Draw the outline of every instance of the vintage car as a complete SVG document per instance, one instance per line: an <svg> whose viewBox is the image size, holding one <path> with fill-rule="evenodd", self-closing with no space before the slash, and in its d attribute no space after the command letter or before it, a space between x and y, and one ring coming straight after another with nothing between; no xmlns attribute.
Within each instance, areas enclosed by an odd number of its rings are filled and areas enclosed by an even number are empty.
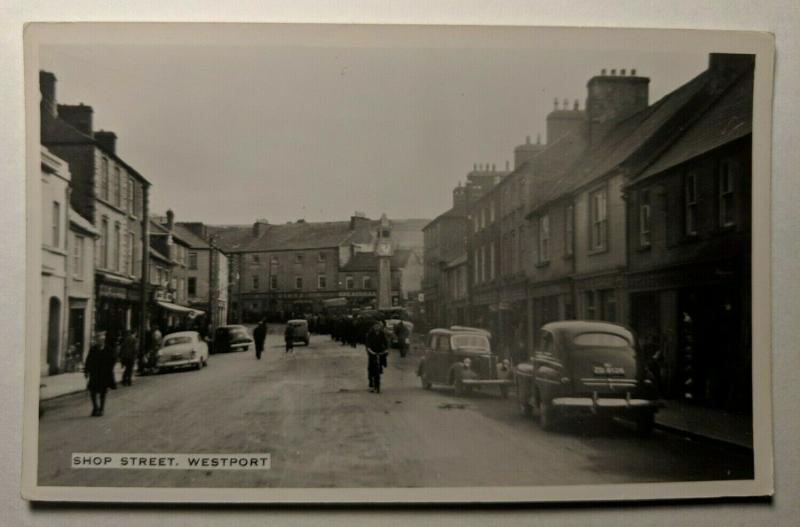
<svg viewBox="0 0 800 527"><path fill-rule="evenodd" d="M157 353L156 371L162 371L168 369L190 367L197 369L207 366L209 354L207 343L197 331L183 331L169 334L163 338L162 346Z"/></svg>
<svg viewBox="0 0 800 527"><path fill-rule="evenodd" d="M289 320L286 324L292 326L294 331L293 336L293 342L303 342L307 346L309 345L310 339L309 329L308 325L308 321L304 319L295 319Z"/></svg>
<svg viewBox="0 0 800 527"><path fill-rule="evenodd" d="M423 357L418 367L417 373L424 389L429 389L435 384L451 386L457 395L462 395L474 389L486 386L498 386L502 396L507 397L509 388L513 384L511 367L506 360L498 364L497 356L492 352L488 332L477 331L472 328L468 330L433 329L428 334Z"/></svg>
<svg viewBox="0 0 800 527"><path fill-rule="evenodd" d="M572 414L587 413L622 417L635 421L640 432L646 433L652 430L655 414L661 405L653 382L637 359L634 336L628 329L616 324L594 321L563 321L546 324L541 328L539 343L530 361L518 364L515 369L515 380L520 408L526 415L537 414L542 429L550 429L557 418Z"/></svg>
<svg viewBox="0 0 800 527"><path fill-rule="evenodd" d="M254 340L249 335L246 328L240 325L225 325L217 328L214 332L213 339L211 343L211 353L224 353L234 351L247 351Z"/></svg>

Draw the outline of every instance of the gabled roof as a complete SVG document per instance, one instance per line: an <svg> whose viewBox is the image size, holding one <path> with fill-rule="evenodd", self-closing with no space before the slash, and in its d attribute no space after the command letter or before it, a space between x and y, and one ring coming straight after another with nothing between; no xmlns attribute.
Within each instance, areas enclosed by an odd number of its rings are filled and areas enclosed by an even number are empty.
<svg viewBox="0 0 800 527"><path fill-rule="evenodd" d="M150 222L150 230L149 234L157 236L167 236L172 235L173 240L179 242L183 245L190 246L189 242L181 235L174 230L170 234L170 232L166 227L151 219Z"/></svg>
<svg viewBox="0 0 800 527"><path fill-rule="evenodd" d="M745 73L726 91L724 95L664 152L654 162L632 179L639 180L652 176L714 149L748 135L752 133L753 97L753 75Z"/></svg>
<svg viewBox="0 0 800 527"><path fill-rule="evenodd" d="M342 267L342 272L372 271L376 271L378 264L378 256L373 252L360 252L354 254L347 264ZM406 267L410 258L413 256L412 251L405 249L396 249L392 255L390 265L390 269L401 269Z"/></svg>

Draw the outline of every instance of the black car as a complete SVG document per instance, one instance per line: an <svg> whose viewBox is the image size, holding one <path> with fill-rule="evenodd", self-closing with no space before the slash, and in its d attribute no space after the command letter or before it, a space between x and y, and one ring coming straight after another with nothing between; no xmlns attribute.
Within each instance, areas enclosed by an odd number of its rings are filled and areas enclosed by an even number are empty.
<svg viewBox="0 0 800 527"><path fill-rule="evenodd" d="M556 419L580 413L622 417L636 422L640 431L646 433L653 428L655 414L661 405L654 383L636 353L634 336L628 329L616 324L593 321L562 321L545 324L540 331L540 342L530 361L518 364L515 369L518 399L522 411L526 414L536 414L543 429L550 429Z"/></svg>
<svg viewBox="0 0 800 527"><path fill-rule="evenodd" d="M246 351L253 342L245 327L240 325L227 325L216 328L211 345L212 353L224 353L234 351Z"/></svg>

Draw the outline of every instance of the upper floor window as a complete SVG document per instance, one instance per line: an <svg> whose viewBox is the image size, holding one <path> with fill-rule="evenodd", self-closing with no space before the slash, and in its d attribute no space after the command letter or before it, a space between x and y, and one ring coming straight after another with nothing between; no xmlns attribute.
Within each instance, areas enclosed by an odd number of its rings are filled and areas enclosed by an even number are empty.
<svg viewBox="0 0 800 527"><path fill-rule="evenodd" d="M685 234L690 236L697 234L697 189L696 185L697 179L695 171L687 172L684 179L684 220Z"/></svg>
<svg viewBox="0 0 800 527"><path fill-rule="evenodd" d="M606 248L607 240L607 191L603 189L590 194L590 209L591 227L590 248L593 250L602 250Z"/></svg>
<svg viewBox="0 0 800 527"><path fill-rule="evenodd" d="M362 277L362 288L365 289L372 289L372 285L371 278L370 276L366 276Z"/></svg>
<svg viewBox="0 0 800 527"><path fill-rule="evenodd" d="M252 275L252 289L254 290L258 290L260 285L259 282L259 277L258 275L254 275L253 277Z"/></svg>
<svg viewBox="0 0 800 527"><path fill-rule="evenodd" d="M724 227L730 226L735 223L734 206L734 190L735 166L733 160L727 159L721 162L719 176L719 199L720 225Z"/></svg>
<svg viewBox="0 0 800 527"><path fill-rule="evenodd" d="M479 254L479 251L476 247L473 252L473 260L474 278L473 283L478 284L480 281Z"/></svg>
<svg viewBox="0 0 800 527"><path fill-rule="evenodd" d="M59 247L60 243L61 221L61 204L54 200L52 208L52 232L51 241L53 247Z"/></svg>
<svg viewBox="0 0 800 527"><path fill-rule="evenodd" d="M649 190L643 190L640 195L639 216L639 245L644 248L650 246L651 240L651 217L650 194Z"/></svg>
<svg viewBox="0 0 800 527"><path fill-rule="evenodd" d="M354 280L352 276L347 276L345 279L345 285L346 289L353 289L354 287Z"/></svg>
<svg viewBox="0 0 800 527"><path fill-rule="evenodd" d="M271 275L270 278L270 288L274 290L279 288L278 287L278 277L275 275Z"/></svg>
<svg viewBox="0 0 800 527"><path fill-rule="evenodd" d="M188 294L190 296L196 296L197 294L197 281L196 277L189 277L188 280L187 284Z"/></svg>
<svg viewBox="0 0 800 527"><path fill-rule="evenodd" d="M198 254L195 252L189 252L188 259L188 266L190 270L197 270L198 268Z"/></svg>
<svg viewBox="0 0 800 527"><path fill-rule="evenodd" d="M476 232L477 233L480 229L480 219L479 217L480 215L476 213L473 218L474 222L474 232Z"/></svg>
<svg viewBox="0 0 800 527"><path fill-rule="evenodd" d="M279 265L279 261L278 256L274 255L270 257L270 263L273 267L277 267Z"/></svg>
<svg viewBox="0 0 800 527"><path fill-rule="evenodd" d="M260 256L257 254L253 254L252 257L252 261L255 265L256 264L260 263Z"/></svg>
<svg viewBox="0 0 800 527"><path fill-rule="evenodd" d="M73 276L78 279L82 279L84 276L83 264L84 244L85 238L80 235L75 235L74 242L72 249L73 257Z"/></svg>
<svg viewBox="0 0 800 527"><path fill-rule="evenodd" d="M324 252L319 252L318 255L318 262L322 263L326 262L327 256L328 255Z"/></svg>
<svg viewBox="0 0 800 527"><path fill-rule="evenodd" d="M127 275L135 275L135 259L136 253L135 234L132 232L128 232L127 239Z"/></svg>
<svg viewBox="0 0 800 527"><path fill-rule="evenodd" d="M303 254L301 253L295 253L294 258L295 265L296 264L302 264L303 262Z"/></svg>
<svg viewBox="0 0 800 527"><path fill-rule="evenodd" d="M128 178L126 198L126 206L128 211L131 215L135 215L134 202L134 196L135 192L134 181L132 178Z"/></svg>
<svg viewBox="0 0 800 527"><path fill-rule="evenodd" d="M539 223L539 263L545 263L550 261L550 234L549 215L540 216Z"/></svg>
<svg viewBox="0 0 800 527"><path fill-rule="evenodd" d="M495 202L491 200L489 208L489 224L490 224L494 223L496 214L495 207Z"/></svg>
<svg viewBox="0 0 800 527"><path fill-rule="evenodd" d="M109 223L107 218L103 218L101 223L99 255L99 267L103 269L108 269L109 253Z"/></svg>
<svg viewBox="0 0 800 527"><path fill-rule="evenodd" d="M572 256L574 252L574 209L573 205L568 205L565 209L565 216L564 220L565 230L565 252L566 256Z"/></svg>
<svg viewBox="0 0 800 527"><path fill-rule="evenodd" d="M327 286L327 277L324 275L318 275L318 281L317 288L320 289L325 289Z"/></svg>
<svg viewBox="0 0 800 527"><path fill-rule="evenodd" d="M109 163L107 158L103 157L101 160L101 172L100 176L101 186L101 196L105 201L109 201Z"/></svg>
<svg viewBox="0 0 800 527"><path fill-rule="evenodd" d="M496 244L491 242L490 246L489 267L489 280L494 280L495 276L496 254Z"/></svg>
<svg viewBox="0 0 800 527"><path fill-rule="evenodd" d="M303 278L299 276L297 277L295 277L295 288L298 289L302 289L303 287Z"/></svg>
<svg viewBox="0 0 800 527"><path fill-rule="evenodd" d="M114 169L114 182L115 186L114 203L117 207L122 207L122 180L120 168L115 166Z"/></svg>
<svg viewBox="0 0 800 527"><path fill-rule="evenodd" d="M120 223L115 223L114 250L114 269L119 272L122 271L122 252L121 248L122 236L121 226Z"/></svg>

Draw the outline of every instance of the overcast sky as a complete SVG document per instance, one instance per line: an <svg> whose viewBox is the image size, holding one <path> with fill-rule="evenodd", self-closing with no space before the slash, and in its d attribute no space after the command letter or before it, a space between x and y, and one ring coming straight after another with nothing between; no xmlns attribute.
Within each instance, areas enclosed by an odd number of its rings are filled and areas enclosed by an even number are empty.
<svg viewBox="0 0 800 527"><path fill-rule="evenodd" d="M94 107L94 129L113 130L117 135L117 153L152 183L151 210L157 214L173 208L178 221L203 221L214 224L250 223L259 217L278 223L304 218L310 221L347 219L355 209L377 218L384 211L391 217L432 218L450 207L450 191L476 163L494 163L500 169L513 160L513 148L528 136L545 135L545 119L556 97L585 102L587 80L604 68L637 68L639 75L649 76L651 103L704 70L708 53L667 53L639 47L629 50L515 48L415 47L413 42L401 47L382 47L379 40L370 46L338 47L280 45L237 46L133 45L47 45L40 48L40 67L57 75L57 101L69 104L84 103Z"/></svg>

